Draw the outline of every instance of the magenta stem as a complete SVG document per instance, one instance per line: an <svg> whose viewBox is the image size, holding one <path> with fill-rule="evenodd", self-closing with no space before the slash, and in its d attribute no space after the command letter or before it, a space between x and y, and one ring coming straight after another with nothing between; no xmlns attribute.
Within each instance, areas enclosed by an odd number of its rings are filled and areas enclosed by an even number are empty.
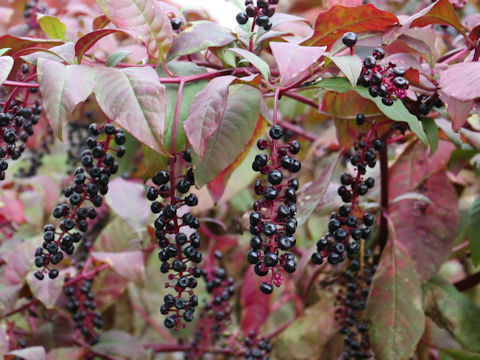
<svg viewBox="0 0 480 360"><path fill-rule="evenodd" d="M9 108L11 103L15 98L15 97L18 93L23 87L16 86L10 94L5 102L4 106L3 111L5 114L7 112ZM37 76L37 74L36 73L31 75L25 79L26 82L30 81L36 78ZM29 86L32 87L34 86Z"/></svg>

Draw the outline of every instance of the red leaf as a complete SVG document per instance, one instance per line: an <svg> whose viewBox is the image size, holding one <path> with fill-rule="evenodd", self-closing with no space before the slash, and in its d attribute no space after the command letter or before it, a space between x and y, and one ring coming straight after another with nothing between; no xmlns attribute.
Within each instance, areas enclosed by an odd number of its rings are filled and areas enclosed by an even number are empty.
<svg viewBox="0 0 480 360"><path fill-rule="evenodd" d="M11 48L11 50L7 53L12 56L21 50L32 47L41 48L50 48L50 47L63 44L63 42L61 41L50 40L31 38L18 37L11 35L7 34L7 35L0 36L0 48Z"/></svg>
<svg viewBox="0 0 480 360"><path fill-rule="evenodd" d="M253 330L258 330L266 321L270 313L270 303L272 296L264 294L260 291L259 287L263 280L262 278L255 274L252 266L251 265L244 276L240 299L242 310L242 320L241 325L243 333L246 334Z"/></svg>
<svg viewBox="0 0 480 360"><path fill-rule="evenodd" d="M291 43L271 42L270 45L273 55L278 65L280 73L284 86L291 84L297 79L301 78L305 71L321 57L325 54L326 47L312 46L301 46Z"/></svg>
<svg viewBox="0 0 480 360"><path fill-rule="evenodd" d="M390 170L390 202L403 194L413 192L426 196L433 204L429 204L419 199L405 199L391 204L389 211L394 224L398 241L406 248L414 263L421 280L425 281L434 276L443 262L448 258L456 233L460 218L458 206L458 197L455 189L447 177L445 167L450 158L450 154L456 148L452 144L445 141L440 141L438 149L433 156L429 158L429 150L419 143L415 143L408 148Z"/></svg>
<svg viewBox="0 0 480 360"><path fill-rule="evenodd" d="M97 30L102 29L107 25L111 22L110 21L105 15L101 15L94 18L92 25L93 30Z"/></svg>
<svg viewBox="0 0 480 360"><path fill-rule="evenodd" d="M79 63L85 53L101 39L106 36L111 34L118 33L130 34L125 31L117 29L99 29L101 30L96 30L86 34L79 39L77 41L75 45L75 54L77 57Z"/></svg>
<svg viewBox="0 0 480 360"><path fill-rule="evenodd" d="M398 24L398 18L392 13L380 10L370 4L353 7L347 7L339 5L335 5L326 11L320 13L316 20L314 34L301 45L312 45L314 46L327 45L329 49L344 33L350 31L354 32L381 31L392 25Z"/></svg>
<svg viewBox="0 0 480 360"><path fill-rule="evenodd" d="M450 116L452 123L452 128L455 130L459 130L465 123L467 121L474 104L474 100L466 101L461 101L453 97L447 95L443 90L439 92L441 100L446 104L447 111Z"/></svg>
<svg viewBox="0 0 480 360"><path fill-rule="evenodd" d="M19 225L24 223L26 221L24 205L20 200L16 192L12 190L4 190L0 195L0 217L3 217L10 221Z"/></svg>

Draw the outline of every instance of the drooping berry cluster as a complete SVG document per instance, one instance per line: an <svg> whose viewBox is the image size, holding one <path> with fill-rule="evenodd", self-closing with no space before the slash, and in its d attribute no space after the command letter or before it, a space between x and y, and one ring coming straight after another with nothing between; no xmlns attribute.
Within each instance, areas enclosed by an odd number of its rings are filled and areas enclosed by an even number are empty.
<svg viewBox="0 0 480 360"><path fill-rule="evenodd" d="M70 312L75 323L75 328L85 339L88 343L92 345L98 342L98 333L96 329L102 329L103 323L100 312L96 311L96 304L91 287L92 287L93 280L80 279L68 285L71 279L67 277L65 280L64 294L68 297L68 301L66 305L68 311Z"/></svg>
<svg viewBox="0 0 480 360"><path fill-rule="evenodd" d="M259 337L259 333L256 331L251 331L245 339L244 343L247 349L245 350L244 359L247 360L253 360L257 359L268 360L269 358L269 353L271 352L272 348L271 344L269 343L269 339L265 337Z"/></svg>
<svg viewBox="0 0 480 360"><path fill-rule="evenodd" d="M184 174L175 177L175 165L170 168L170 173L164 170L158 171L152 179L154 185L148 188L146 196L152 202L151 207L152 212L159 215L154 223L156 236L160 250L158 254L161 264L160 271L169 275L165 287L174 289L175 295L167 294L164 298L164 302L159 311L167 316L164 323L167 328L176 328L187 326L184 322L191 322L198 302L193 290L197 285L197 280L201 275L201 269L196 265L202 261L202 255L199 250L200 244L200 235L195 231L200 225L198 218L188 211L189 207L194 207L199 203L196 195L192 193L188 194L195 181L192 166L188 167ZM183 160L187 163L191 162L190 149L180 154L173 154L175 162ZM169 200L164 203L157 201L158 196Z"/></svg>
<svg viewBox="0 0 480 360"><path fill-rule="evenodd" d="M102 196L108 192L108 185L111 176L118 171L118 164L110 151L118 157L122 157L126 150L123 145L127 139L121 129L117 128L110 122L100 127L95 124L90 124L90 130L93 136L86 139L90 150L85 150L81 159L82 166L77 168L74 173L73 184L65 188L64 195L68 200L54 208L52 213L54 217L61 220L57 230L54 225L49 224L44 227L43 243L42 247L36 248L34 264L43 270L35 272L37 279L42 280L46 271L51 279L58 277L58 269L51 268L51 265L56 265L64 258L64 254L72 255L75 249L74 244L80 242L82 238L82 234L88 230L90 221L96 218L97 214L95 207L100 207L103 202ZM105 139L98 141L95 137L105 134ZM86 200L94 206L85 206ZM112 147L114 141L119 147Z"/></svg>
<svg viewBox="0 0 480 360"><path fill-rule="evenodd" d="M270 157L266 154L258 154L252 165L253 170L257 171L266 176L266 185L260 179L255 182L254 188L256 195L264 197L254 202L253 211L250 215L250 231L253 236L250 242L251 249L248 253L247 258L250 263L255 265L254 269L256 274L260 276L266 276L270 271L271 275L269 280L262 283L260 287L261 291L267 294L273 293L273 285L279 287L283 279L283 272L292 273L296 270L296 261L293 255L287 251L295 246L297 239L293 236L296 231L297 223L295 216L297 210L296 203L296 192L299 186L297 178L290 177L287 173L296 173L301 169L300 161L290 156L297 154L300 150L300 145L298 141L294 140L282 146L277 142L283 135L283 128L277 125L270 129L271 140L261 139L256 143L260 150L270 149Z"/></svg>
<svg viewBox="0 0 480 360"><path fill-rule="evenodd" d="M25 5L25 9L23 13L23 15L26 21L28 26L33 29L35 29L39 27L39 25L37 21L37 14L48 14L49 10L48 6L45 4L39 4L39 0L30 0L32 1L28 1Z"/></svg>
<svg viewBox="0 0 480 360"><path fill-rule="evenodd" d="M364 266L362 270L359 260L352 260L340 281L341 287L337 295L335 317L340 326L340 332L344 337L345 347L341 359L343 360L356 359L354 360L370 359L372 356L370 349L369 335L364 312L371 282L376 267L373 263L373 259L371 251L366 251L364 258Z"/></svg>
<svg viewBox="0 0 480 360"><path fill-rule="evenodd" d="M237 14L236 19L237 22L242 25L247 23L250 16L252 18L256 25L263 27L266 32L272 28L272 22L270 18L274 15L276 9L275 5L279 3L279 0L256 0L256 6L253 0L246 0L245 3L246 8L245 12L241 12Z"/></svg>
<svg viewBox="0 0 480 360"><path fill-rule="evenodd" d="M383 147L383 142L379 139L372 140L374 131L370 130L366 135L361 133L354 147L355 151L349 162L356 168L356 175L354 176L346 172L340 175L341 186L338 189L338 194L342 199L345 204L339 207L338 211L332 213L328 225L328 231L326 235L317 241L317 251L312 254L312 261L316 264L322 264L326 257L330 264L337 264L345 261L345 255L352 258L359 252L361 239L368 239L371 233L370 225L373 225L375 218L373 214L368 212L363 212L359 207L360 196L367 194L368 190L374 187L375 183L374 179L371 177L364 179L367 167L373 168L376 164L376 152L380 151ZM365 121L363 114L358 114L357 119L359 123Z"/></svg>
<svg viewBox="0 0 480 360"><path fill-rule="evenodd" d="M388 106L392 105L396 99L402 99L406 97L409 82L404 77L405 73L404 69L391 62L385 65L381 64L377 64L377 61L382 59L385 57L385 53L382 48L375 48L372 54L364 59L362 71L358 81L359 85L368 87L370 95L374 97L380 96L382 99L382 103Z"/></svg>
<svg viewBox="0 0 480 360"><path fill-rule="evenodd" d="M0 181L5 179L5 172L8 167L8 159L17 160L25 150L28 139L34 132L34 126L38 123L40 114L42 110L40 100L37 99L31 108L24 102L13 100L8 107L8 111L0 112Z"/></svg>
<svg viewBox="0 0 480 360"><path fill-rule="evenodd" d="M207 346L216 344L230 323L232 308L231 299L235 292L234 279L226 276L226 270L219 266L214 266L212 258L208 258L207 268L202 270L202 276L207 284L206 288L210 296L209 300L199 313L199 320L195 331L191 349L187 355L187 359L196 359L201 358L205 351ZM222 252L216 251L214 257L219 261L222 257Z"/></svg>

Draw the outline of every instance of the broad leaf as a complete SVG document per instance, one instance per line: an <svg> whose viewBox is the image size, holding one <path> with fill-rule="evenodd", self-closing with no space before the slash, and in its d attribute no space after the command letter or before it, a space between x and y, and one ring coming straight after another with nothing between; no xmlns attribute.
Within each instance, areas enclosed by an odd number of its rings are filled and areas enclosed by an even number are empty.
<svg viewBox="0 0 480 360"><path fill-rule="evenodd" d="M210 137L219 127L225 110L227 105L229 91L229 87L235 78L232 76L225 76L212 79L196 96L184 125L185 132L190 144L200 159L202 159L208 144Z"/></svg>
<svg viewBox="0 0 480 360"><path fill-rule="evenodd" d="M111 22L110 21L105 15L101 15L99 16L98 16L93 19L92 28L93 30L97 30L102 29Z"/></svg>
<svg viewBox="0 0 480 360"><path fill-rule="evenodd" d="M397 239L396 229L389 221L389 237L386 248L384 250L372 283L367 303L366 313L369 320L369 330L372 347L377 358L387 360L403 360L408 358L415 348L424 331L425 317L422 307L422 293L420 285L420 280L407 250Z"/></svg>
<svg viewBox="0 0 480 360"><path fill-rule="evenodd" d="M358 79L360 76L363 66L363 62L357 54L352 56L335 56L329 57L335 64L345 75L349 81L352 87L356 87Z"/></svg>
<svg viewBox="0 0 480 360"><path fill-rule="evenodd" d="M447 95L444 91L440 90L439 92L441 100L445 103L447 111L451 119L451 124L450 128L457 130L461 129L468 119L474 104L474 100L461 101L452 96Z"/></svg>
<svg viewBox="0 0 480 360"><path fill-rule="evenodd" d="M119 50L109 55L107 59L106 64L109 67L114 67L119 63L126 59L131 53L130 51Z"/></svg>
<svg viewBox="0 0 480 360"><path fill-rule="evenodd" d="M36 346L32 347L28 347L23 349L15 350L8 352L7 355L9 355L21 358L25 360L45 360L46 358L46 354L45 350L43 346Z"/></svg>
<svg viewBox="0 0 480 360"><path fill-rule="evenodd" d="M291 43L271 42L270 45L272 52L279 69L283 84L285 86L292 84L298 79L302 77L311 65L315 64L325 53L326 47L314 46L301 46Z"/></svg>
<svg viewBox="0 0 480 360"><path fill-rule="evenodd" d="M125 278L134 282L142 282L145 276L145 269L142 251L125 251L123 252L114 253L102 252L92 252L92 257L99 261L107 263L112 269Z"/></svg>
<svg viewBox="0 0 480 360"><path fill-rule="evenodd" d="M347 79L343 78L328 78L315 84L315 86L332 90L338 92L344 92L352 89L364 98L374 102L382 113L392 120L403 122L407 122L411 129L426 146L427 144L427 138L418 118L410 113L400 100L394 101L393 105L389 106L384 105L379 97L373 98L369 95L368 88L362 86L358 86L353 89Z"/></svg>
<svg viewBox="0 0 480 360"><path fill-rule="evenodd" d="M451 65L444 71L440 73L440 85L443 92L447 95L461 101L469 101L480 97L480 88L478 85L480 81L480 62L464 62L452 65Z"/></svg>
<svg viewBox="0 0 480 360"><path fill-rule="evenodd" d="M56 17L48 15L38 14L37 16L37 20L43 32L49 37L53 39L58 39L63 40L65 39L66 25L62 22Z"/></svg>
<svg viewBox="0 0 480 360"><path fill-rule="evenodd" d="M49 309L54 308L56 302L62 293L63 285L65 274L62 270L54 281L48 278L41 281L35 278L34 272L30 272L27 277L27 281L29 285L31 291L35 298L39 300Z"/></svg>
<svg viewBox="0 0 480 360"><path fill-rule="evenodd" d="M24 49L33 47L42 48L49 48L53 46L63 44L63 42L55 40L40 39L36 38L19 37L7 34L0 37L0 48L10 48L9 55L14 56L18 52Z"/></svg>
<svg viewBox="0 0 480 360"><path fill-rule="evenodd" d="M29 53L31 54L21 56L21 58L35 66L37 66L39 57L41 58L57 62L64 62L68 64L72 64L75 56L74 43L72 42L67 42L67 43L47 49L38 49L34 48L35 52ZM28 51L30 49L26 49L21 51L22 54Z"/></svg>
<svg viewBox="0 0 480 360"><path fill-rule="evenodd" d="M480 352L480 329L478 326L480 319L480 307L467 297L460 293L456 288L443 278L437 276L425 284L423 288L427 315L433 319L438 325L448 330L464 348L471 351Z"/></svg>
<svg viewBox="0 0 480 360"><path fill-rule="evenodd" d="M120 70L115 68L100 67L95 69L96 81L94 92L101 108L108 117L124 128L139 141L158 152L168 154L162 142L165 118L166 101L165 88L160 83L156 71L149 67L133 67Z"/></svg>
<svg viewBox="0 0 480 360"><path fill-rule="evenodd" d="M477 197L470 208L469 213L468 228L467 228L472 260L477 267L480 262L480 197Z"/></svg>
<svg viewBox="0 0 480 360"><path fill-rule="evenodd" d="M438 147L439 141L439 129L435 122L435 120L431 118L426 118L426 117L422 119L422 124L426 134L430 148L430 155L433 155L436 151Z"/></svg>
<svg viewBox="0 0 480 360"><path fill-rule="evenodd" d="M140 231L144 229L150 215L149 204L145 196L145 188L143 184L137 182L125 180L119 177L112 180L109 184L109 191L106 196L106 200L112 210L125 221L132 229Z"/></svg>
<svg viewBox="0 0 480 360"><path fill-rule="evenodd" d="M213 179L237 159L239 155L243 153L253 135L260 116L261 96L259 90L247 85L232 85L230 89L227 106L223 114L220 125L211 137L206 149L203 160L195 158L196 172L195 174L197 185L201 187Z"/></svg>
<svg viewBox="0 0 480 360"><path fill-rule="evenodd" d="M389 194L391 202L406 193L417 192L427 197L432 204L418 199L405 199L391 204L389 212L396 228L397 239L408 251L421 280L426 281L436 274L439 268L448 257L456 234L460 219L457 193L447 176L445 168L454 146L445 141L441 141L437 152L430 158L428 150L421 143L417 142L408 147L395 164L391 167L389 175Z"/></svg>
<svg viewBox="0 0 480 360"><path fill-rule="evenodd" d="M77 41L75 45L75 54L79 63L80 63L83 56L86 52L100 40L104 37L113 34L119 33L128 34L127 32L117 29L99 29L101 30L96 30L86 34L81 37Z"/></svg>
<svg viewBox="0 0 480 360"><path fill-rule="evenodd" d="M14 61L12 57L8 56L0 56L0 86L7 79L13 67Z"/></svg>
<svg viewBox="0 0 480 360"><path fill-rule="evenodd" d="M270 78L270 68L268 64L262 59L248 50L237 48L230 48L232 49L228 49L225 51L230 51L243 58L252 65L258 69L264 78L267 83L268 83L268 79Z"/></svg>
<svg viewBox="0 0 480 360"><path fill-rule="evenodd" d="M141 342L131 335L125 332L116 330L110 330L101 334L98 343L92 347L95 352L102 355L117 356L124 358L143 360L147 356Z"/></svg>
<svg viewBox="0 0 480 360"><path fill-rule="evenodd" d="M156 62L159 60L165 64L167 54L172 44L173 38L173 32L170 21L165 12L156 0L96 0L104 13L118 28L128 30L137 34L139 38L145 42L150 59Z"/></svg>
<svg viewBox="0 0 480 360"><path fill-rule="evenodd" d="M438 348L438 351L443 354L448 356L449 357L445 360L480 360L480 354L461 349L456 349Z"/></svg>
<svg viewBox="0 0 480 360"><path fill-rule="evenodd" d="M40 91L42 95L43 105L46 115L57 137L63 141L63 134L67 119L74 109L76 105L86 100L93 90L94 84L94 73L92 69L84 65L70 65L66 66L57 62L45 59L39 59L37 69Z"/></svg>
<svg viewBox="0 0 480 360"><path fill-rule="evenodd" d="M228 45L236 39L226 30L213 22L207 21L195 21L187 24L183 31L176 35L169 53L168 54L168 60L172 59L177 56L197 53L210 47L220 47Z"/></svg>
<svg viewBox="0 0 480 360"><path fill-rule="evenodd" d="M352 31L356 33L370 31L381 31L392 25L398 24L398 19L394 14L377 9L374 5L369 4L351 7L347 7L339 5L335 5L318 15L315 24L314 34L308 39L301 44L305 45L320 46L325 45L329 48L346 32Z"/></svg>
<svg viewBox="0 0 480 360"><path fill-rule="evenodd" d="M241 328L244 334L248 334L251 330L258 330L266 321L270 313L271 307L270 302L272 297L261 292L259 288L260 284L264 281L264 279L255 274L251 265L243 277L242 287L240 297L240 301L242 312Z"/></svg>

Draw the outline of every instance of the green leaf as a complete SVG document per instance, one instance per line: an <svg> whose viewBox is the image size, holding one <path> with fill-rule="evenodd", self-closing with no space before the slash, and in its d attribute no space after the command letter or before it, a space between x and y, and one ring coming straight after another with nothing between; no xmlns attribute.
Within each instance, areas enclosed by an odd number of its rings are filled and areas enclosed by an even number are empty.
<svg viewBox="0 0 480 360"><path fill-rule="evenodd" d="M404 360L408 358L415 348L424 331L425 317L422 306L422 294L420 280L414 266L413 262L405 248L398 242L393 224L389 220L389 239L383 253L372 283L370 292L367 302L366 315L370 322L369 331L372 345L376 358L384 360Z"/></svg>
<svg viewBox="0 0 480 360"><path fill-rule="evenodd" d="M60 63L39 57L37 70L40 89L42 96L44 110L53 129L57 137L62 141L65 124L76 105L86 100L91 93L94 86L94 73L92 68L84 65L70 65L66 66Z"/></svg>
<svg viewBox="0 0 480 360"><path fill-rule="evenodd" d="M331 56L329 57L335 64L345 75L349 81L353 88L355 88L359 77L361 73L363 65L362 59L357 55L349 56Z"/></svg>
<svg viewBox="0 0 480 360"><path fill-rule="evenodd" d="M119 50L109 55L105 64L109 67L114 67L128 57L128 56L133 53L131 51Z"/></svg>
<svg viewBox="0 0 480 360"><path fill-rule="evenodd" d="M212 134L208 144L202 162L195 156L194 161L196 168L195 174L197 185L201 187L213 179L221 172L237 159L237 157L243 153L251 138L255 130L260 115L261 97L259 90L247 85L234 85L230 87L227 106L223 114L219 128Z"/></svg>
<svg viewBox="0 0 480 360"><path fill-rule="evenodd" d="M116 68L102 67L95 67L96 81L94 92L100 107L107 116L126 130L139 141L160 153L169 154L162 142L165 121L166 99L165 88L159 81L157 73L150 67L133 67L120 70Z"/></svg>
<svg viewBox="0 0 480 360"><path fill-rule="evenodd" d="M316 83L315 87L323 88L342 93L350 90L354 90L361 96L374 102L383 114L392 120L409 123L410 128L419 138L425 145L428 145L427 137L417 117L410 113L400 100L394 101L393 105L387 106L383 104L380 97L372 98L369 93L367 88L360 86L353 88L346 78L328 78Z"/></svg>
<svg viewBox="0 0 480 360"><path fill-rule="evenodd" d="M48 15L44 15L39 13L37 16L37 20L43 32L49 37L53 39L58 39L63 40L65 39L66 25L62 22L56 17Z"/></svg>
<svg viewBox="0 0 480 360"><path fill-rule="evenodd" d="M243 49L235 48L230 48L232 49L228 49L225 51L230 51L243 58L257 68L260 72L264 78L267 83L270 76L270 68L268 64L266 62L256 55L247 50Z"/></svg>
<svg viewBox="0 0 480 360"><path fill-rule="evenodd" d="M425 117L422 120L423 127L427 136L429 145L430 145L430 157L434 154L438 147L439 141L439 130L437 125L436 124L434 119Z"/></svg>
<svg viewBox="0 0 480 360"><path fill-rule="evenodd" d="M136 33L141 40L146 44L148 54L151 60L157 61L159 58L162 63L166 63L166 56L172 44L174 36L170 21L166 13L157 0L126 0L122 1L114 0L97 0L98 4L108 19L112 21L118 28Z"/></svg>
<svg viewBox="0 0 480 360"><path fill-rule="evenodd" d="M228 45L236 39L226 30L213 22L207 21L194 21L189 23L185 26L184 30L176 35L169 53L168 56L168 60L170 60L177 56L186 55L196 53L211 47L220 47Z"/></svg>
<svg viewBox="0 0 480 360"><path fill-rule="evenodd" d="M14 63L14 61L12 57L8 56L0 56L0 86L7 79L13 67Z"/></svg>
<svg viewBox="0 0 480 360"><path fill-rule="evenodd" d="M470 208L469 215L468 227L467 231L470 248L471 252L472 260L475 266L478 266L480 263L480 197L477 197Z"/></svg>
<svg viewBox="0 0 480 360"><path fill-rule="evenodd" d="M480 354L471 352L461 349L456 349L438 348L439 351L444 354L448 356L449 356L450 359L455 360L480 360Z"/></svg>
<svg viewBox="0 0 480 360"><path fill-rule="evenodd" d="M480 352L480 328L478 325L480 322L480 307L467 297L462 294L452 285L446 280L437 275L423 286L424 296L424 301L426 309L426 314L440 326L448 330L465 349L476 352Z"/></svg>
<svg viewBox="0 0 480 360"><path fill-rule="evenodd" d="M12 49L10 48L3 48L1 49L0 50L0 56L2 56L6 53Z"/></svg>

